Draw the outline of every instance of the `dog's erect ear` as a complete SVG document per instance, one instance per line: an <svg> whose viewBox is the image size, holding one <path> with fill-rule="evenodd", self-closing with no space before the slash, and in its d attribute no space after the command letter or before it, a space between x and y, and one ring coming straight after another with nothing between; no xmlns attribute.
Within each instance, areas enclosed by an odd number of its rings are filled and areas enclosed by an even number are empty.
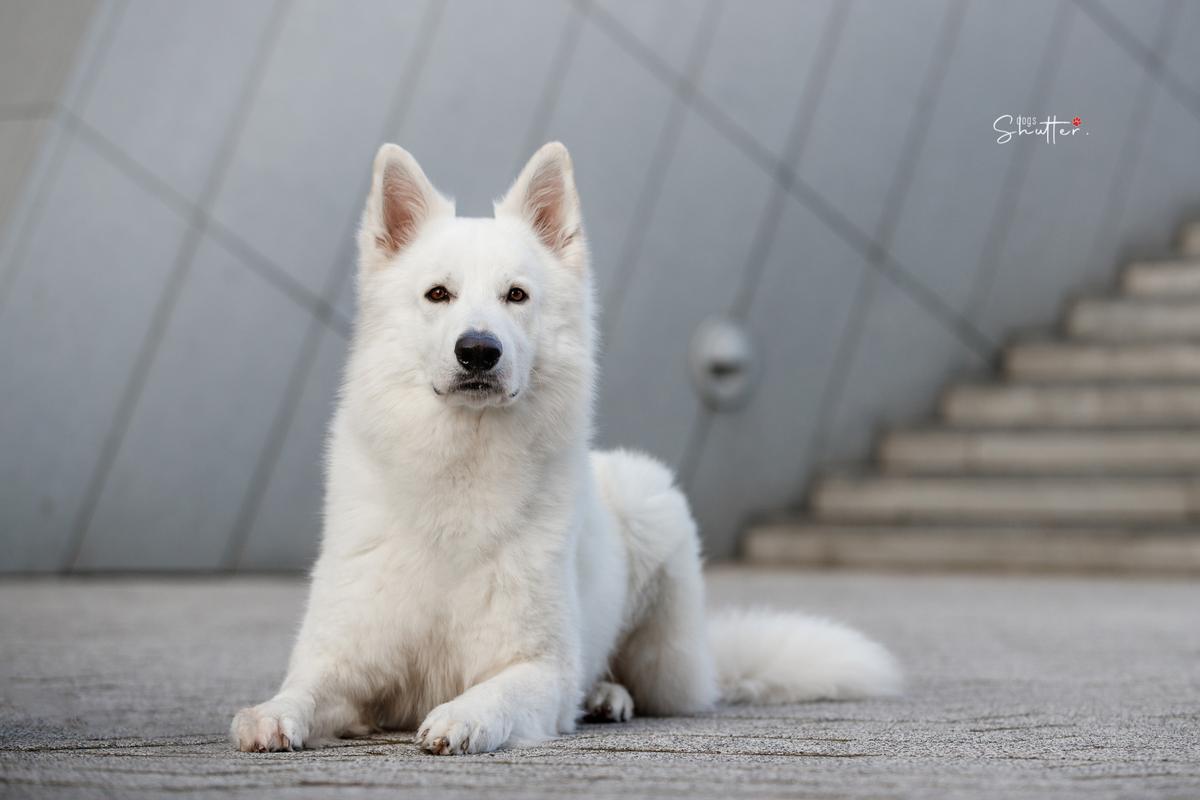
<svg viewBox="0 0 1200 800"><path fill-rule="evenodd" d="M528 223L543 244L566 263L582 262L583 256L583 234L579 200L574 180L571 158L565 146L558 142L551 142L540 148L530 160L504 198L497 203L495 209L497 216L507 215L518 217Z"/></svg>
<svg viewBox="0 0 1200 800"><path fill-rule="evenodd" d="M435 218L455 215L454 204L438 193L412 155L396 144L384 144L375 156L371 189L364 212L360 236L360 245L365 256L373 250L385 260L395 255L412 242L423 225Z"/></svg>

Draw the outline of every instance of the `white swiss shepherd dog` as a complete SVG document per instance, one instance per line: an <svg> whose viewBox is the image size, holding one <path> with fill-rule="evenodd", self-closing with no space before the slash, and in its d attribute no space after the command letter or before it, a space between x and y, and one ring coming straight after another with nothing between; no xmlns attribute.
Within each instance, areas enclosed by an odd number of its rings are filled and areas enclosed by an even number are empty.
<svg viewBox="0 0 1200 800"><path fill-rule="evenodd" d="M536 152L489 219L460 218L407 151L389 143L378 151L359 236L358 315L339 405L331 424L323 540L304 616L285 680L275 697L234 716L231 738L244 751L285 751L383 729L416 730L415 743L434 755L477 753L538 742L571 731L581 716L624 722L634 714L679 715L705 711L719 701L761 703L876 696L897 692L901 680L893 659L880 645L843 626L793 613L747 610L706 617L697 527L667 468L637 452L591 452L596 337L589 257L570 157L563 144L550 143Z"/></svg>

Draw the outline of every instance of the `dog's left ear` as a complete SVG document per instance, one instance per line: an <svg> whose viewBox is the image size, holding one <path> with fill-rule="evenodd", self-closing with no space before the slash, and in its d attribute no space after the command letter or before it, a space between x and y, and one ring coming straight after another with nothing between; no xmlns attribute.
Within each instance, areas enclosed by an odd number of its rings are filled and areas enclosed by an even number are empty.
<svg viewBox="0 0 1200 800"><path fill-rule="evenodd" d="M540 148L530 160L506 195L495 206L496 217L511 216L524 220L532 229L542 243L564 263L582 270L587 265L579 200L573 176L573 165L566 147L559 142L551 142Z"/></svg>

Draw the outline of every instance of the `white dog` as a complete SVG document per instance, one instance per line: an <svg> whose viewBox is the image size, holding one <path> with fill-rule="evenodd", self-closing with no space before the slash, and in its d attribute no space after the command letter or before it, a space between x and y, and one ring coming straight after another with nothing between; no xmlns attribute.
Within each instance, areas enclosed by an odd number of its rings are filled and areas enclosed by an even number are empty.
<svg viewBox="0 0 1200 800"><path fill-rule="evenodd" d="M899 674L886 650L845 627L793 614L748 611L706 622L697 529L668 469L646 456L628 452L590 453L595 338L591 275L571 161L561 143L539 149L489 219L460 218L407 152L392 144L379 149L360 232L359 312L341 398L331 426L324 536L302 625L283 686L272 700L237 713L230 732L241 751L293 750L327 737L360 735L379 729L416 730L416 743L435 754L478 753L535 742L571 731L580 716L627 721L635 710L658 716L707 710L717 701L776 702L878 695L897 691Z"/></svg>

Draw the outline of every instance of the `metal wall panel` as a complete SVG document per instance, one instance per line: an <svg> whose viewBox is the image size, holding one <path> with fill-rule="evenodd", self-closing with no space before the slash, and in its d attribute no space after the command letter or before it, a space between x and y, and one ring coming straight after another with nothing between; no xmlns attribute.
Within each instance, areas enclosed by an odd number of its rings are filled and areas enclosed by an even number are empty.
<svg viewBox="0 0 1200 800"><path fill-rule="evenodd" d="M59 155L61 166L46 196L44 210L30 227L21 262L14 265L7 291L0 300L0 370L4 386L0 426L0 564L7 570L56 570L70 557L78 532L79 516L136 364L140 344L150 328L154 302L162 291L186 227L184 219L79 140ZM152 498L151 506L162 507L170 498Z"/></svg>
<svg viewBox="0 0 1200 800"><path fill-rule="evenodd" d="M980 326L997 339L1016 326L1032 326L1054 320L1066 294L1080 287L1093 238L1101 233L1106 204L1112 194L1128 188L1117 183L1131 126L1141 125L1138 100L1156 89L1156 81L1139 64L1131 68L1129 56L1090 15L1076 11L1061 46L1062 56L1045 103L1047 112L1065 120L1077 115L1084 119L1079 142L1048 144L1033 149L1029 170L1016 200L1016 212L996 256L986 290L977 295L973 315Z"/></svg>
<svg viewBox="0 0 1200 800"><path fill-rule="evenodd" d="M0 571L75 569L298 569L314 555L319 527L322 442L353 315L353 230L375 147L388 138L409 147L465 214L483 214L541 140L560 137L572 148L592 240L605 333L598 407L600 444L644 448L679 468L713 555L731 554L744 519L799 502L814 467L865 454L879 425L913 421L928 413L946 376L980 368L1015 326L1051 323L1063 294L1108 280L1120 257L1164 250L1177 222L1200 209L1200 81L1197 4L1128 0L726 3L722 0L391 3L244 2L172 4L102 1L85 35L64 20L6 14L2 34L24 45L2 49L0 166L28 160L30 137L42 139L0 247ZM764 368L745 407L715 413L696 397L685 361L695 326L715 314L744 322ZM1081 143L996 145L991 121L1001 113L1081 114L1091 135ZM70 71L52 40L82 41Z"/></svg>

